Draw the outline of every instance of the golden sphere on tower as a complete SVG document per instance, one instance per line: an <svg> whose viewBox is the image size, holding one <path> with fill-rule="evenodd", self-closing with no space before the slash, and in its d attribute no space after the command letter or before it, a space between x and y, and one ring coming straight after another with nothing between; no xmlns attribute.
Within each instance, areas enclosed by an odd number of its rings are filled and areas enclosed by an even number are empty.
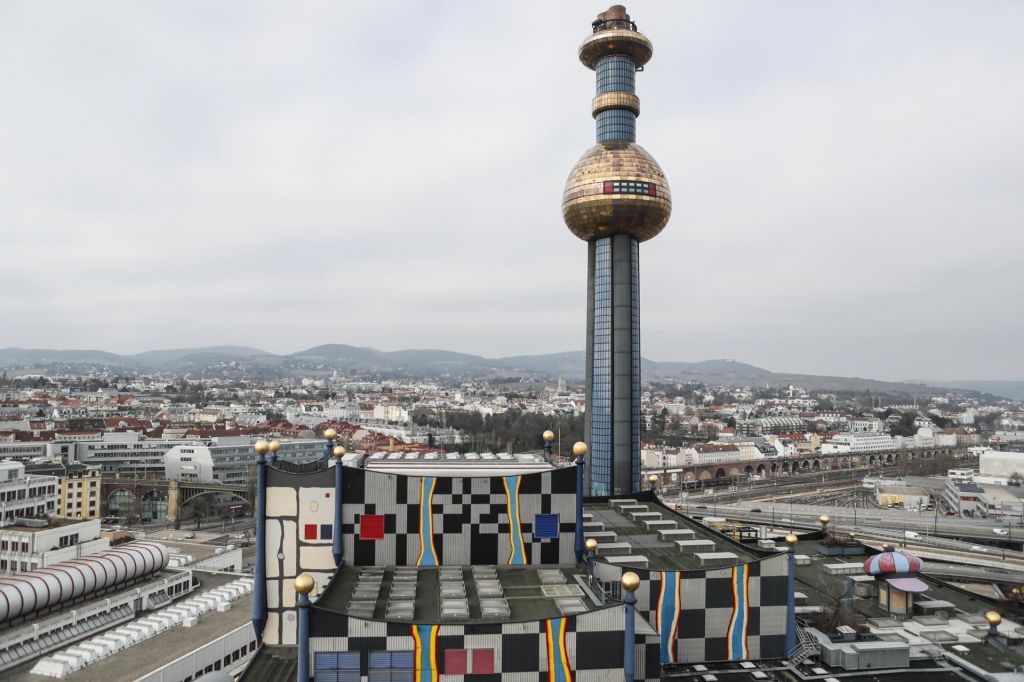
<svg viewBox="0 0 1024 682"><path fill-rule="evenodd" d="M334 447L332 451L333 455L338 458L343 457L346 453L345 448L339 445Z"/></svg>
<svg viewBox="0 0 1024 682"><path fill-rule="evenodd" d="M796 545L798 541L798 537L794 533L790 533L785 536L785 541L788 545L792 546Z"/></svg>
<svg viewBox="0 0 1024 682"><path fill-rule="evenodd" d="M598 541L593 538L588 538L585 542L585 548L589 551L595 551L598 546Z"/></svg>
<svg viewBox="0 0 1024 682"><path fill-rule="evenodd" d="M326 440L334 440L337 436L337 432L334 428L329 428L324 431L323 436Z"/></svg>
<svg viewBox="0 0 1024 682"><path fill-rule="evenodd" d="M637 590L640 584L640 577L634 572L630 571L623 574L621 578L621 585L623 589L629 592L633 592Z"/></svg>
<svg viewBox="0 0 1024 682"><path fill-rule="evenodd" d="M258 440L253 446L257 454L266 454L269 449L269 442L262 440Z"/></svg>
<svg viewBox="0 0 1024 682"><path fill-rule="evenodd" d="M830 521L830 517L827 515L823 515L819 516L819 522L823 525L827 525Z"/></svg>
<svg viewBox="0 0 1024 682"><path fill-rule="evenodd" d="M280 450L281 446L280 442L276 440L272 440L269 444L269 450L272 452L276 452Z"/></svg>
<svg viewBox="0 0 1024 682"><path fill-rule="evenodd" d="M648 481L653 484L653 483L657 483L659 479L658 475L654 474L652 474L648 477Z"/></svg>
<svg viewBox="0 0 1024 682"><path fill-rule="evenodd" d="M577 441L573 446L572 450L574 455L578 457L582 457L586 455L588 451L588 446L583 441Z"/></svg>
<svg viewBox="0 0 1024 682"><path fill-rule="evenodd" d="M555 435L553 431L549 430L545 430L542 436L544 441L550 443L555 439Z"/></svg>
<svg viewBox="0 0 1024 682"><path fill-rule="evenodd" d="M992 610L985 612L985 618L989 625L994 626L998 626L1002 621L1002 617L997 611Z"/></svg>
<svg viewBox="0 0 1024 682"><path fill-rule="evenodd" d="M564 221L575 236L587 241L617 234L627 234L643 242L657 235L667 225L671 212L671 193L665 174L650 154L636 143L624 141L608 141L599 143L586 152L570 173L563 192L562 210Z"/></svg>
<svg viewBox="0 0 1024 682"><path fill-rule="evenodd" d="M312 576L307 573L302 573L295 578L294 583L295 592L302 594L308 594L312 592L315 587L315 582Z"/></svg>

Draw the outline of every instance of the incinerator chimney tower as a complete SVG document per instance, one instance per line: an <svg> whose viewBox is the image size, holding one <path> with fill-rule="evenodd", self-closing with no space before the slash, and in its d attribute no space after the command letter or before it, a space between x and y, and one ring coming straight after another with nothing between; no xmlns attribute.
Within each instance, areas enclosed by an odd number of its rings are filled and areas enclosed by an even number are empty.
<svg viewBox="0 0 1024 682"><path fill-rule="evenodd" d="M579 47L579 58L585 66L596 71L596 95L592 103L597 142L577 163L565 184L562 206L563 219L574 234L588 243L586 407L585 436L590 447L586 469L585 495L599 496L631 493L640 490L640 419L639 243L657 235L667 223L671 212L671 194L664 173L650 154L635 143L636 119L639 113L639 100L635 93L635 74L652 58L653 43L638 30L622 5L614 5L592 22L593 32Z"/></svg>

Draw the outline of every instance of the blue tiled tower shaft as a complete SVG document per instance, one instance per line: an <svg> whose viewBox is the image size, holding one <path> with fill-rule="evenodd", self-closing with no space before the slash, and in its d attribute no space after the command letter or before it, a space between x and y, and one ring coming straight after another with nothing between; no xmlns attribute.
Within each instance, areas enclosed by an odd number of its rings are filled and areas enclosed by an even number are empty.
<svg viewBox="0 0 1024 682"><path fill-rule="evenodd" d="M591 241L589 245L587 364L587 404L586 423L590 452L586 473L588 494L597 496L632 493L640 489L640 343L639 318L639 243L626 233Z"/></svg>
<svg viewBox="0 0 1024 682"><path fill-rule="evenodd" d="M653 56L653 44L639 31L622 5L613 5L592 23L592 33L579 45L579 60L596 74L596 91L590 107L596 124L596 144L585 152L570 173L563 192L562 215L571 232L588 243L588 257L585 438L590 449L585 470L585 492L592 496L626 495L640 491L640 397L639 243L655 237L667 225L671 212L671 193L664 173L650 154L636 143L636 120L641 108L635 90L636 74Z"/></svg>
<svg viewBox="0 0 1024 682"><path fill-rule="evenodd" d="M587 413L586 426L591 456L587 471L587 490L592 496L635 492L640 489L639 274L639 241L625 233L590 241L589 246L587 375ZM617 92L635 94L635 63L627 55L611 55L598 60L596 71L596 95ZM612 108L598 113L595 118L597 142L621 141L636 142L636 114L624 108Z"/></svg>

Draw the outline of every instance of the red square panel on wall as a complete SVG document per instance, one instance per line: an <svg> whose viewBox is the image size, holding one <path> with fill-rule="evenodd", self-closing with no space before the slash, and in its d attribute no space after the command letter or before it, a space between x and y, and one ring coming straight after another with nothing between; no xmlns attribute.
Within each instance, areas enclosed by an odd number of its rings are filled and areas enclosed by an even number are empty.
<svg viewBox="0 0 1024 682"><path fill-rule="evenodd" d="M494 674L494 649L487 648L485 649L472 649L472 674L476 675L483 674Z"/></svg>
<svg viewBox="0 0 1024 682"><path fill-rule="evenodd" d="M444 653L444 674L451 675L465 675L467 671L467 650L463 649L447 649Z"/></svg>
<svg viewBox="0 0 1024 682"><path fill-rule="evenodd" d="M314 540L318 539L317 530L318 532L318 526L315 524L305 524L304 529L304 540Z"/></svg>
<svg viewBox="0 0 1024 682"><path fill-rule="evenodd" d="M360 540L382 540L384 536L384 515L369 515L365 514L360 516Z"/></svg>

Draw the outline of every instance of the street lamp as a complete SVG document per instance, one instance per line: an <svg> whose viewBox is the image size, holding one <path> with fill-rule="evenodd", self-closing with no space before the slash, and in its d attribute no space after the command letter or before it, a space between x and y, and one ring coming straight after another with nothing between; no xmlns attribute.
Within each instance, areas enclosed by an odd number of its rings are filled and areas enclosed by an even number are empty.
<svg viewBox="0 0 1024 682"><path fill-rule="evenodd" d="M592 585L594 574L594 564L598 542L595 538L588 538L585 543L585 547L587 552L587 558L588 584Z"/></svg>

